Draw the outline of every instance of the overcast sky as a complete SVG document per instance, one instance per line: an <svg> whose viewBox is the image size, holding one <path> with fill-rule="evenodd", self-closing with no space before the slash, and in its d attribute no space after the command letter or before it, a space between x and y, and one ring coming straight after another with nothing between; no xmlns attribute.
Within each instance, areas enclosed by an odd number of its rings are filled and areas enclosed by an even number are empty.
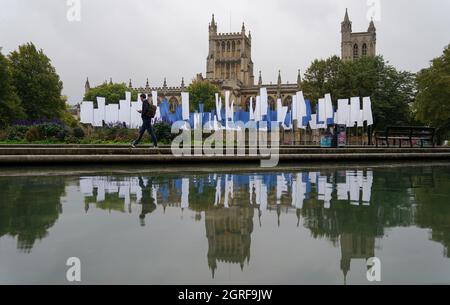
<svg viewBox="0 0 450 305"><path fill-rule="evenodd" d="M79 102L84 92L85 80L88 76L92 85L97 85L112 77L114 82L127 82L131 78L134 86L144 86L147 76L152 86L161 86L165 76L169 86L179 86L184 76L187 84L197 73L205 73L208 48L208 25L214 12L219 32L240 31L243 20L252 34L252 56L255 67L255 77L261 69L264 82L276 82L277 71L281 69L283 82L295 82L298 68L304 71L314 58L325 58L340 53L340 24L348 7L354 31L366 31L369 23L367 14L376 13L377 41L377 51L398 68L415 72L429 65L429 60L441 54L444 47L450 43L450 0L379 0L379 11L376 4L377 0L158 0L81 0L81 21L69 22L67 18L69 7L65 0L0 0L0 45L5 55L20 45L31 41L44 51L51 59L64 84L64 94L68 95L71 104ZM376 5L367 5L373 1Z"/></svg>

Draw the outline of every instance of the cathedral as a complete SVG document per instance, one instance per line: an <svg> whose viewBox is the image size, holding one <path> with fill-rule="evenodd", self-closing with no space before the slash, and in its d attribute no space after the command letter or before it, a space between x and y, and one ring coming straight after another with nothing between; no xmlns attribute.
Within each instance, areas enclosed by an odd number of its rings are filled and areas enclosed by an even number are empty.
<svg viewBox="0 0 450 305"><path fill-rule="evenodd" d="M366 56L376 56L376 29L373 20L370 23L367 32L352 32L352 23L349 18L348 12L346 9L344 20L341 24L341 58L346 61L357 59Z"/></svg>
<svg viewBox="0 0 450 305"><path fill-rule="evenodd" d="M280 70L276 83L272 84L263 83L261 71L259 71L257 83L255 82L254 65L252 58L252 38L251 33L246 31L244 23L240 32L228 33L220 33L213 14L208 28L209 46L208 55L206 61L206 75L197 74L196 79L205 79L218 86L222 92L231 91L231 100L235 100L235 105L248 111L251 97L255 101L261 87L267 88L269 106L275 110L277 99L281 99L283 105L290 107L293 95L302 90L302 82L300 70L298 72L297 80L292 83L287 82L283 83ZM367 32L352 32L352 23L346 10L344 20L341 24L342 39L341 44L341 58L346 61L355 59L365 56L376 56L376 31L373 21L371 21ZM158 92L158 103L166 98L173 109L181 103L181 92L188 90L183 79L180 86L172 87L167 86L166 78L161 87L151 87L147 79L145 87L134 88L130 80L128 87L140 93L151 94L152 90ZM89 79L85 85L85 91L90 89Z"/></svg>

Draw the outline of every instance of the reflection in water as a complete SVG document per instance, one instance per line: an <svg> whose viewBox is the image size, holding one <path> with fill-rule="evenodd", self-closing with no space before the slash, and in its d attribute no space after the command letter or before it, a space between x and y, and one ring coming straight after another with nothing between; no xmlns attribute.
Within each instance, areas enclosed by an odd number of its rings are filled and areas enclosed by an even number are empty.
<svg viewBox="0 0 450 305"><path fill-rule="evenodd" d="M0 177L0 237L7 234L17 238L17 248L24 252L31 252L36 240L40 240L47 236L47 231L54 225L62 211L61 198L64 194L65 188L64 178L47 179L43 179L35 177L19 177L15 179Z"/></svg>
<svg viewBox="0 0 450 305"><path fill-rule="evenodd" d="M219 262L239 265L242 270L250 262L252 235L255 226L264 226L262 215L267 214L277 217L278 226L282 225L283 214L297 216L297 226L302 225L310 231L313 238L325 238L341 249L340 267L345 279L350 269L351 261L373 257L378 246L376 241L385 235L385 228L417 226L431 229L431 239L444 244L444 255L449 257L450 235L450 217L449 194L450 180L446 171L441 171L436 167L418 167L400 168L344 170L332 170L274 173L231 174L135 176L84 176L79 178L79 189L84 199L86 214L92 207L110 212L138 214L140 225L145 226L159 205L165 212L167 208L189 209L196 212L195 220L199 221L204 217L206 236L208 244L207 261L213 277ZM35 178L31 177L13 178L0 177L0 184L3 194L0 204L0 235L18 236L18 248L30 252L35 240L45 238L48 229L54 225L62 210L60 201L65 189L65 179L60 177Z"/></svg>

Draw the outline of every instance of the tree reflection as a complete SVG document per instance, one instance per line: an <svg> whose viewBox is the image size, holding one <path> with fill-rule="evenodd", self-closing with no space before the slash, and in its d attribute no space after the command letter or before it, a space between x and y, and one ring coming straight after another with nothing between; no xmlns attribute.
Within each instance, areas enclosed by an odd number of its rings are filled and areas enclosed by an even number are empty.
<svg viewBox="0 0 450 305"><path fill-rule="evenodd" d="M31 252L36 240L40 240L44 238L48 235L48 231L55 223L62 212L61 197L64 196L65 188L64 178L60 177L0 177L0 188L2 191L0 198L0 236L9 235L17 238L17 247L20 251L27 252Z"/></svg>

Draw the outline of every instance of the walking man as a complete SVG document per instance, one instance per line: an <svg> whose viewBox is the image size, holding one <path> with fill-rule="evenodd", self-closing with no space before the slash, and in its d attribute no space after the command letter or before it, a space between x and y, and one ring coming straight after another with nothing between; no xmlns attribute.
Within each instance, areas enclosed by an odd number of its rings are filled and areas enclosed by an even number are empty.
<svg viewBox="0 0 450 305"><path fill-rule="evenodd" d="M156 107L154 105L150 105L147 98L145 94L141 94L140 96L142 103L142 110L137 111L141 113L141 117L143 122L143 124L140 129L138 138L134 141L132 142L131 146L134 148L138 145L142 138L146 130L150 134L154 146L152 147L157 148L158 148L157 139L153 129L151 120L155 115L156 111Z"/></svg>

